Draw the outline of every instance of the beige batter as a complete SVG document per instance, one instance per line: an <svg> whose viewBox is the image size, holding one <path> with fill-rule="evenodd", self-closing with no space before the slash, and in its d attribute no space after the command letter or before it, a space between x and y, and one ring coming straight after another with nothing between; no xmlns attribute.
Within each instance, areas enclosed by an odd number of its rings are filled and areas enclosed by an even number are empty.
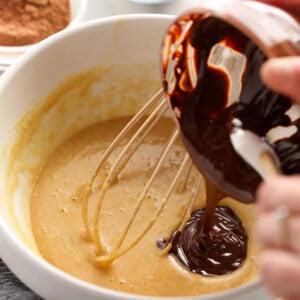
<svg viewBox="0 0 300 300"><path fill-rule="evenodd" d="M178 296L204 294L224 290L241 285L254 279L257 275L255 264L255 259L258 249L251 232L256 213L255 206L241 204L227 198L220 203L230 205L239 216L249 234L249 246L248 257L243 267L230 275L208 278L189 272L171 255L162 255L162 251L156 245L156 241L162 237L167 238L178 225L192 186L192 179L188 184L188 190L183 193L174 194L155 224L137 246L107 267L96 267L94 263L95 251L93 243L87 240L81 213L81 200L79 196L83 186L91 178L102 154L116 135L124 126L129 119L123 119L102 123L86 129L64 143L52 156L44 167L37 181L31 198L30 211L32 226L37 245L42 256L52 264L70 274L95 284L112 289L137 294L163 296ZM109 251L116 243L129 219L138 197L148 177L149 173L173 127L173 122L165 118L148 138L145 143L120 175L105 197L100 218L100 230L104 245ZM177 143L172 149L139 214L125 242L125 246L143 229L160 203L182 160L184 153L181 145ZM204 195L202 191L196 208L204 207ZM93 198L89 208L90 215L93 212ZM95 200L99 191L92 193Z"/></svg>

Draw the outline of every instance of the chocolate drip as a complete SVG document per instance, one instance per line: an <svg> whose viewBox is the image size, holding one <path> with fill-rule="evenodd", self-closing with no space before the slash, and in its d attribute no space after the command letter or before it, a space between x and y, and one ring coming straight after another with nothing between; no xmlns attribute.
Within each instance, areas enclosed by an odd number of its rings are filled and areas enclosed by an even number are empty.
<svg viewBox="0 0 300 300"><path fill-rule="evenodd" d="M193 14L179 19L170 29L167 41L172 41L169 47L170 51L176 50L169 58L174 63L172 86L168 86L168 79L164 77L164 88L169 97L170 103L178 118L184 143L195 164L206 178L210 185L215 186L224 193L246 203L253 202L256 189L261 179L254 169L240 158L233 149L230 139L230 134L234 126L233 120L238 119L243 128L254 132L264 138L269 130L277 126L287 126L294 125L299 129L300 124L299 120L291 121L286 112L291 106L291 100L268 89L262 82L259 73L262 64L267 58L253 42L237 29L220 19L211 17L207 18L198 14ZM241 222L231 209L224 207L216 207L220 199L207 199L208 211L202 210L195 212L187 223L182 233L175 232L172 239L172 251L189 270L208 276L227 274L240 267L246 257L248 236ZM244 55L247 61L241 77L242 85L240 95L233 103L229 103L230 78L226 71L208 63L210 53L213 46L218 43L222 44L236 52ZM283 173L290 174L300 172L300 135L299 130L289 138L278 141L272 145L280 160ZM195 69L196 77L191 78L191 64ZM166 60L163 65L163 75L167 74L167 65ZM162 241L158 245L162 247L167 244ZM190 20L193 25L189 28Z"/></svg>
<svg viewBox="0 0 300 300"><path fill-rule="evenodd" d="M244 129L250 130L262 137L271 129L277 126L290 126L292 123L290 119L285 113L291 106L290 99L268 89L262 82L259 74L262 63L267 59L258 47L238 30L222 20L212 17L203 20L201 16L192 15L194 22L186 39L182 41L183 51L174 68L176 80L176 87L169 95L172 107L181 110L180 123L183 141L195 164L207 178L222 191L231 196L246 203L253 202L256 189L261 179L254 169L240 158L233 149L229 136L233 126L232 123L233 119L239 119ZM209 65L208 60L211 49L216 43L222 43L233 50L242 54L246 57L247 61L242 78L242 88L239 98L231 106L228 99L230 83L229 75L223 70ZM300 137L298 132L289 139L280 141L272 145L280 158L283 171L288 174L300 172L300 153L299 149ZM195 51L194 60L197 67L198 76L197 85L193 88L189 80L185 80L183 86L181 78L188 73L188 63L186 54L188 46L192 46ZM299 128L299 119L293 123ZM166 93L168 93L168 86L165 82Z"/></svg>
<svg viewBox="0 0 300 300"><path fill-rule="evenodd" d="M171 250L186 267L193 272L208 276L223 275L231 272L239 268L246 257L248 236L240 220L236 215L229 207L219 206L216 209L212 218L211 228L207 234L202 232L205 216L205 209L199 210L193 213L191 218L186 224L182 232L177 232L172 239L172 248Z"/></svg>

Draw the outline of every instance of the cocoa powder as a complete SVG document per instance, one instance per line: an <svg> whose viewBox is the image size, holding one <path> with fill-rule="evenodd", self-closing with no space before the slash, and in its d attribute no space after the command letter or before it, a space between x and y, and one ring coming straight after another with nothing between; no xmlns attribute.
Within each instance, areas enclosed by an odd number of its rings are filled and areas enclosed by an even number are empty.
<svg viewBox="0 0 300 300"><path fill-rule="evenodd" d="M47 37L65 28L70 23L70 9L69 0L0 0L0 45L7 46L17 46L31 44L38 42Z"/></svg>

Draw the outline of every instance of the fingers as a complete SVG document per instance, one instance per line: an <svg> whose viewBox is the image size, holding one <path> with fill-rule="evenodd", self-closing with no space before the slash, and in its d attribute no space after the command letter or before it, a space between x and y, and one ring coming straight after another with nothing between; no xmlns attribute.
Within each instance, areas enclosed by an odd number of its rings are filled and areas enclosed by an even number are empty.
<svg viewBox="0 0 300 300"><path fill-rule="evenodd" d="M265 213L260 216L257 222L256 227L256 233L259 240L263 248L280 248L282 245L282 241L280 223L276 219L272 213ZM300 255L300 215L289 216L286 226L286 234L285 238L287 246L289 251L293 251Z"/></svg>
<svg viewBox="0 0 300 300"><path fill-rule="evenodd" d="M261 72L261 76L263 81L272 89L277 92L290 97L294 99L300 99L300 57L285 57L283 58L269 59L262 67Z"/></svg>
<svg viewBox="0 0 300 300"><path fill-rule="evenodd" d="M259 267L262 278L268 288L276 295L288 300L300 299L300 285L299 281L300 275L300 176L294 176L273 178L262 184L257 191L257 203L261 212L256 224L256 233L262 247L262 252L259 264ZM283 206L287 208L290 213L287 219L282 223L274 213L278 208ZM282 233L284 233L284 248L283 245L283 237Z"/></svg>
<svg viewBox="0 0 300 300"><path fill-rule="evenodd" d="M286 205L289 210L294 214L300 214L300 175L295 175L293 176L280 176L269 180L261 185L258 189L256 197L258 206L263 213L269 212L273 212L277 208L282 205Z"/></svg>
<svg viewBox="0 0 300 300"><path fill-rule="evenodd" d="M278 250L266 250L261 256L259 262L259 269L263 280L267 287L271 290L277 295L285 299L299 299L299 289L300 267L300 261L298 256L292 253L282 251Z"/></svg>

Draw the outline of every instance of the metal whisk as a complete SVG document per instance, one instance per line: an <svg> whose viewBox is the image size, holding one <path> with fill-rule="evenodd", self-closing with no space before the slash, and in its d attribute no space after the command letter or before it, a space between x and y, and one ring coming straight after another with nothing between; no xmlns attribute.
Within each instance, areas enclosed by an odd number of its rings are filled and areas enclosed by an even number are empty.
<svg viewBox="0 0 300 300"><path fill-rule="evenodd" d="M175 123L173 131L156 161L146 182L140 193L130 219L126 225L120 238L112 249L108 251L104 246L102 239L103 233L100 224L100 215L106 194L115 182L119 173L123 170L149 133L168 110L168 103L161 89L132 119L111 144L105 152L92 178L85 186L82 196L82 214L88 238L92 240L96 248L96 263L100 265L110 263L126 253L136 245L152 227L174 193L181 193L185 190L188 180L193 182L189 199L181 212L181 221L174 230L181 230L193 210L200 191L202 175L196 170L196 176L192 176L193 163L186 153L176 173L160 203L142 231L132 240L125 243L134 221L137 217L154 181L157 176L168 153L179 135L179 130ZM206 20L209 26L212 17L228 24L232 27L241 28L243 33L254 41L268 57L297 54L299 49L298 39L294 38L299 36L299 27L294 19L277 11L265 5L265 18L261 18L262 4L234 1L229 3L219 0L203 2L197 13L184 15L178 18L171 26L163 42L164 46L162 50L162 71L166 92L171 95L177 83L184 94L195 90L199 76L203 70L199 68L198 52L190 42L189 35L195 35L201 23ZM241 90L241 80L245 64L246 57L231 47L230 39L226 36L215 44L210 45L209 56L206 63L211 67L226 73L231 85L227 106L237 101ZM95 188L99 191L92 217L89 212L89 204ZM107 162L118 146L122 144L127 143L112 165ZM172 115L180 120L180 109L173 108ZM207 186L207 198L213 197L212 189ZM185 68L181 69L176 67L180 61L184 61ZM266 27L266 20L275 26ZM286 40L286 32L290 32L290 39ZM280 18L280 22L274 22L276 18ZM255 31L251 24L256 24ZM177 100L179 108L182 103ZM169 251L168 246L164 252ZM199 42L196 38L195 43Z"/></svg>
<svg viewBox="0 0 300 300"><path fill-rule="evenodd" d="M179 135L179 130L174 122L174 129L152 169L147 181L138 198L130 219L124 229L121 237L114 248L108 252L103 245L101 237L100 218L99 218L106 193L114 183L118 175L125 167L132 156L141 144L146 136L168 110L167 102L161 89L154 95L123 129L107 149L103 155L92 178L85 187L82 196L82 214L88 238L93 241L96 249L96 264L102 265L110 263L123 255L138 244L143 237L151 228L154 224L171 197L172 193L182 193L185 189L187 183L192 174L193 164L186 152L184 158L176 174L164 196L159 206L141 233L131 241L125 245L124 244L132 225L138 214L155 178L159 173L161 167L171 147ZM197 172L190 198L182 211L181 221L179 227L174 229L181 230L190 215L200 189L202 176ZM131 138L112 165L108 164L108 160L118 145L120 145L130 133ZM97 187L100 191L96 201L93 217L89 215L89 202L93 192ZM136 127L142 120L144 120L141 126ZM162 252L165 253L169 250L169 246ZM97 182L99 177L103 178L100 183Z"/></svg>

